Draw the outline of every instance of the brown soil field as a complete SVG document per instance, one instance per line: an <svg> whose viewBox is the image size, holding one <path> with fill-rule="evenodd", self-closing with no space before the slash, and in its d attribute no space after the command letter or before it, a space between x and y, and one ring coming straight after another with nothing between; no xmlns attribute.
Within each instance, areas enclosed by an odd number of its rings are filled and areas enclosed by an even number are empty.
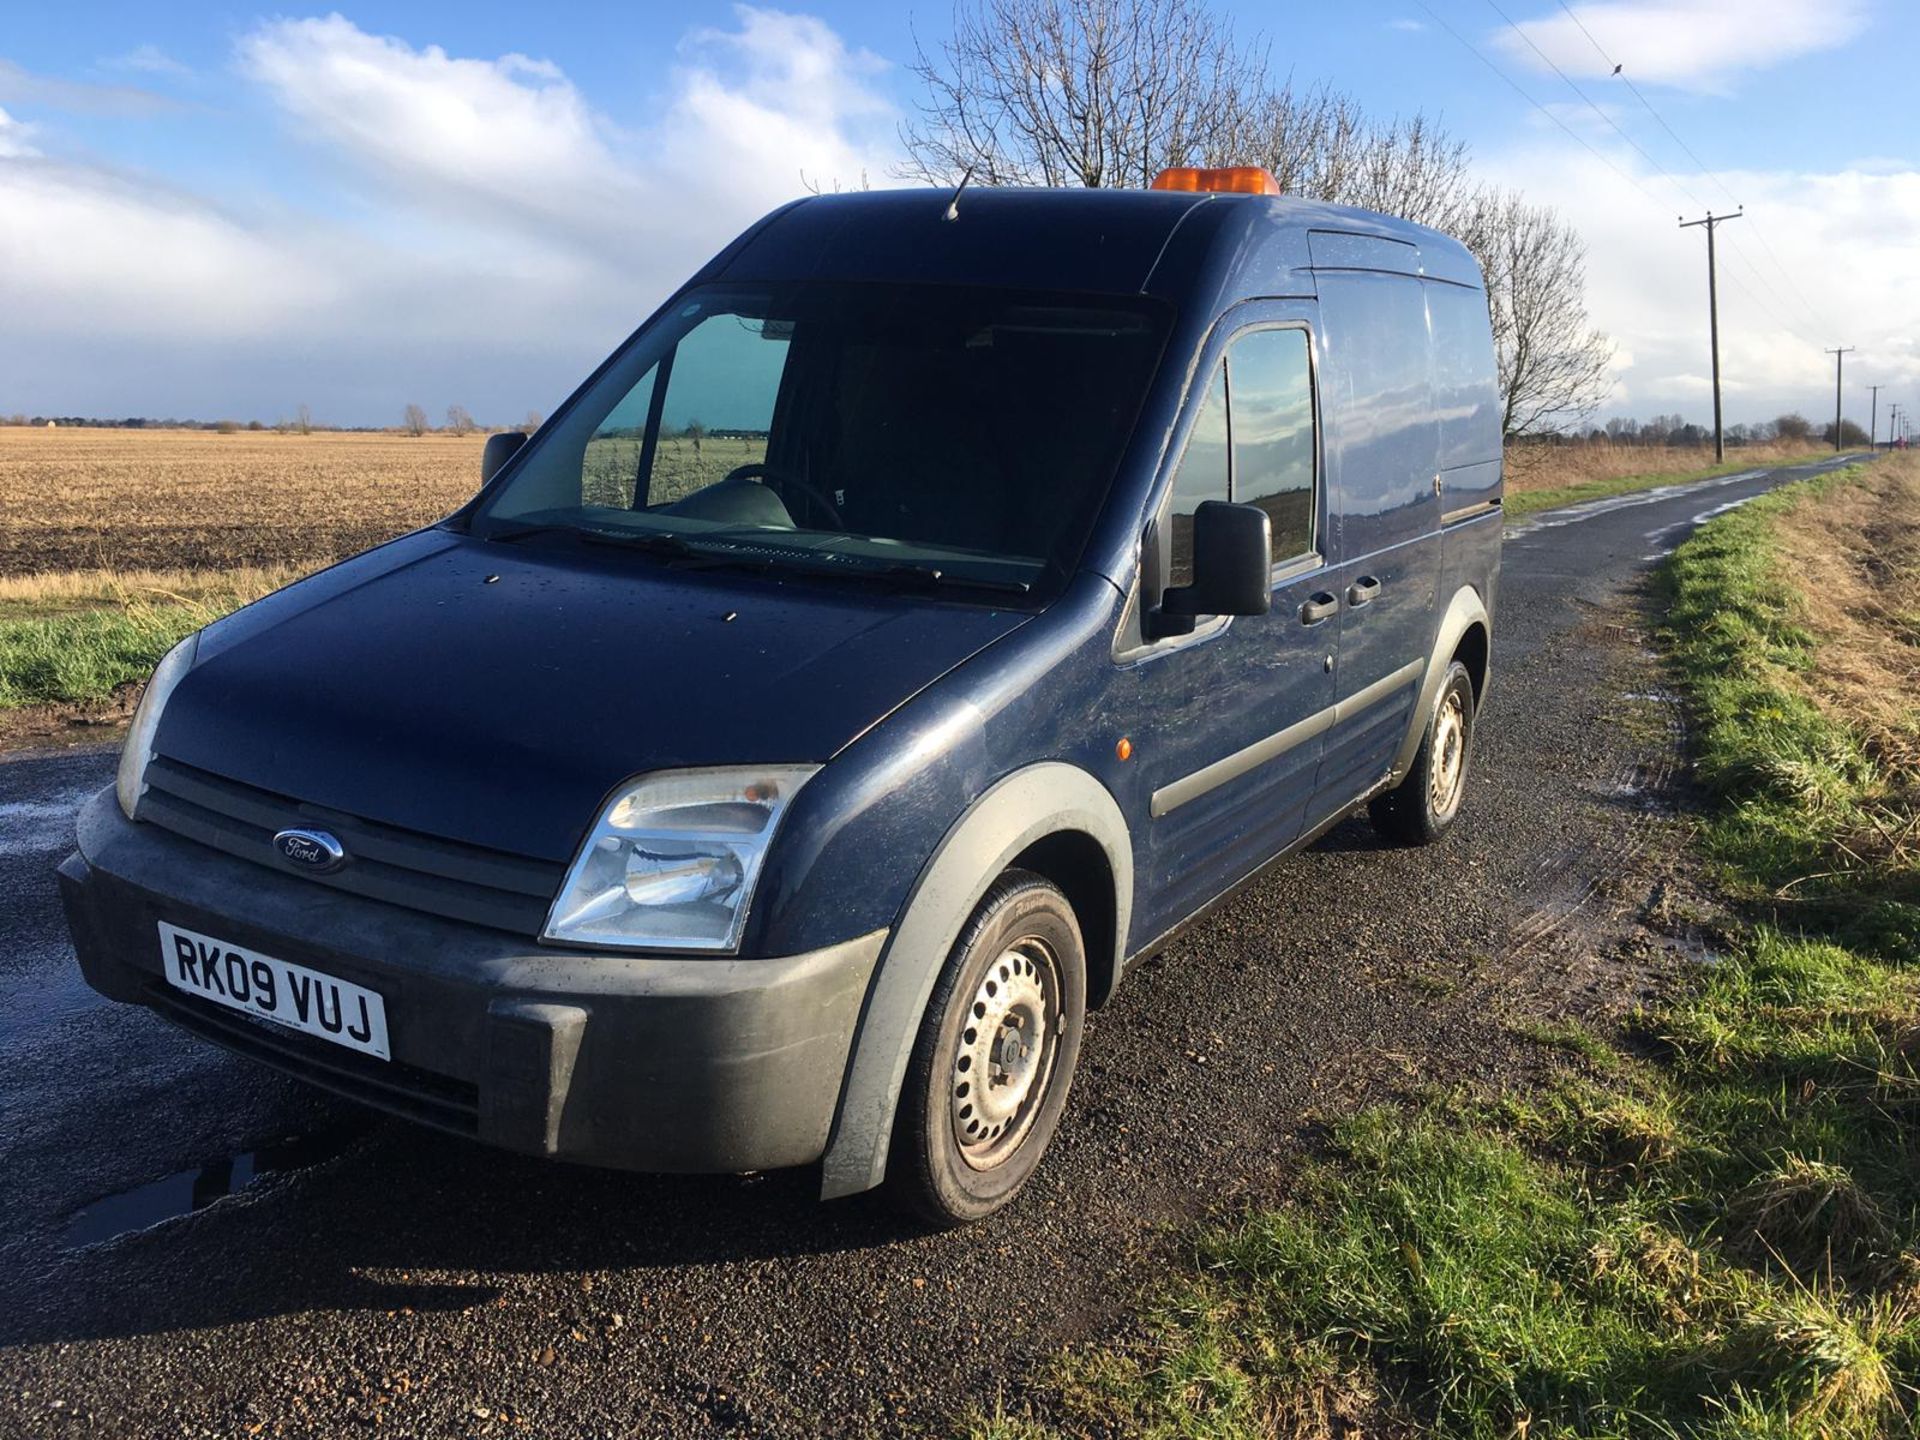
<svg viewBox="0 0 1920 1440"><path fill-rule="evenodd" d="M186 570L289 566L306 571L446 515L478 487L483 436L246 432L230 434L188 430L36 429L0 426L0 576L83 570Z"/></svg>
<svg viewBox="0 0 1920 1440"><path fill-rule="evenodd" d="M432 521L454 509L477 488L482 436L317 432L304 436L279 432L0 428L0 578L83 572L99 574L257 569L283 580ZM1509 452L1509 486L1516 494L1632 475L1685 473L1712 465L1710 448L1581 445L1561 447L1529 446ZM759 456L746 442L708 440L701 455L678 453L687 443L667 440L673 489L685 489ZM1750 446L1730 453L1740 465L1768 463L1807 447ZM608 441L603 462L625 461L611 452L632 442Z"/></svg>

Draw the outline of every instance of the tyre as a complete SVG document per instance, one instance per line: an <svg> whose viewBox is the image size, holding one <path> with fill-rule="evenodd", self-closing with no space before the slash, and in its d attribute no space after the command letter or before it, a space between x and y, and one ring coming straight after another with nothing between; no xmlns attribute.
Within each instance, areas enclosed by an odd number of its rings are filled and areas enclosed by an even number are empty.
<svg viewBox="0 0 1920 1440"><path fill-rule="evenodd" d="M963 928L932 991L903 1086L886 1181L897 1202L926 1222L947 1228L980 1219L1010 1203L1034 1173L1058 1125L1076 1064L1085 1012L1086 968L1082 936L1072 909L1060 891L1035 873L1010 871L995 882Z"/></svg>
<svg viewBox="0 0 1920 1440"><path fill-rule="evenodd" d="M1457 660L1446 671L1414 761L1399 785L1369 802L1369 813L1376 832L1390 843L1422 846L1439 840L1453 824L1459 812L1472 751L1475 719L1475 695L1470 672Z"/></svg>

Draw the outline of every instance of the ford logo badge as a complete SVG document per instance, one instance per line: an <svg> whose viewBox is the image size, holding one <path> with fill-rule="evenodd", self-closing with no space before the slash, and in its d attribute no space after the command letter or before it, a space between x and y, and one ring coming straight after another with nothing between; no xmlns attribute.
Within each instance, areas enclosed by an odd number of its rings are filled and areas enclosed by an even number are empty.
<svg viewBox="0 0 1920 1440"><path fill-rule="evenodd" d="M344 864L347 858L346 853L338 839L325 831L305 829L287 829L274 834L273 845L282 857L306 871L318 874L330 873Z"/></svg>

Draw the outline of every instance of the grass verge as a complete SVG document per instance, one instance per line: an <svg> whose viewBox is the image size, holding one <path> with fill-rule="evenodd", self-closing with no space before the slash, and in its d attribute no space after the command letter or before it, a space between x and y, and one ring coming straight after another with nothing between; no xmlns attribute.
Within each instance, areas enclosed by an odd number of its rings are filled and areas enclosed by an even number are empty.
<svg viewBox="0 0 1920 1440"><path fill-rule="evenodd" d="M1692 968L1633 1020L1633 1047L1607 1045L1570 1025L1539 1026L1537 1038L1573 1057L1558 1084L1527 1096L1453 1097L1426 1110L1370 1110L1338 1123L1285 1206L1203 1230L1179 1272L1118 1344L1057 1358L1016 1411L975 1416L968 1429L983 1440L1029 1440L1077 1433L1217 1437L1427 1434L1454 1437L1887 1437L1913 1435L1920 1363L1920 1006L1910 862L1896 838L1916 828L1914 748L1897 744L1920 689L1888 704L1883 617L1821 603L1827 587L1795 547L1876 576L1871 589L1897 614L1920 584L1920 544L1903 551L1873 539L1920 530L1920 465L1890 463L1793 486L1711 523L1676 553L1669 571L1670 655L1695 717L1701 770L1716 802L1702 841L1746 915L1715 958Z"/></svg>
<svg viewBox="0 0 1920 1440"><path fill-rule="evenodd" d="M95 705L107 702L120 687L145 680L166 650L187 634L295 577L291 570L263 569L219 572L139 573L83 572L45 577L0 578L0 711L47 705Z"/></svg>
<svg viewBox="0 0 1920 1440"><path fill-rule="evenodd" d="M1511 519L1589 501L1670 485L1688 483L1758 468L1767 468L1824 458L1829 452L1822 450L1784 456L1750 456L1703 468L1684 468L1620 475L1607 475L1561 483L1509 485L1503 510Z"/></svg>

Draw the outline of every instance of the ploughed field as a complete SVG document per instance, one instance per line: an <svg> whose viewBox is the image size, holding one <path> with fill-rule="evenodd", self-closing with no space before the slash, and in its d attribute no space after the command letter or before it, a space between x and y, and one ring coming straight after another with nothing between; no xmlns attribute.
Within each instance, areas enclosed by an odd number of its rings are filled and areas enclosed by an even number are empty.
<svg viewBox="0 0 1920 1440"><path fill-rule="evenodd" d="M305 571L433 521L469 497L477 486L483 436L248 432L0 427L0 578L77 571L188 571L285 566Z"/></svg>
<svg viewBox="0 0 1920 1440"><path fill-rule="evenodd" d="M100 572L128 576L133 593L169 589L138 573L265 570L273 579L307 571L438 519L468 498L477 486L483 435L315 432L63 429L0 427L0 579ZM1697 448L1580 446L1514 454L1508 485L1514 495L1562 491L1644 475L1670 478L1711 465L1711 452ZM761 445L742 439L710 435L702 440L664 439L658 461L673 493L683 493L761 456ZM595 442L588 455L588 480L596 498L629 497L638 442L623 436ZM1770 447L1731 452L1742 465L1775 458ZM0 601L37 598L31 586L13 585Z"/></svg>

